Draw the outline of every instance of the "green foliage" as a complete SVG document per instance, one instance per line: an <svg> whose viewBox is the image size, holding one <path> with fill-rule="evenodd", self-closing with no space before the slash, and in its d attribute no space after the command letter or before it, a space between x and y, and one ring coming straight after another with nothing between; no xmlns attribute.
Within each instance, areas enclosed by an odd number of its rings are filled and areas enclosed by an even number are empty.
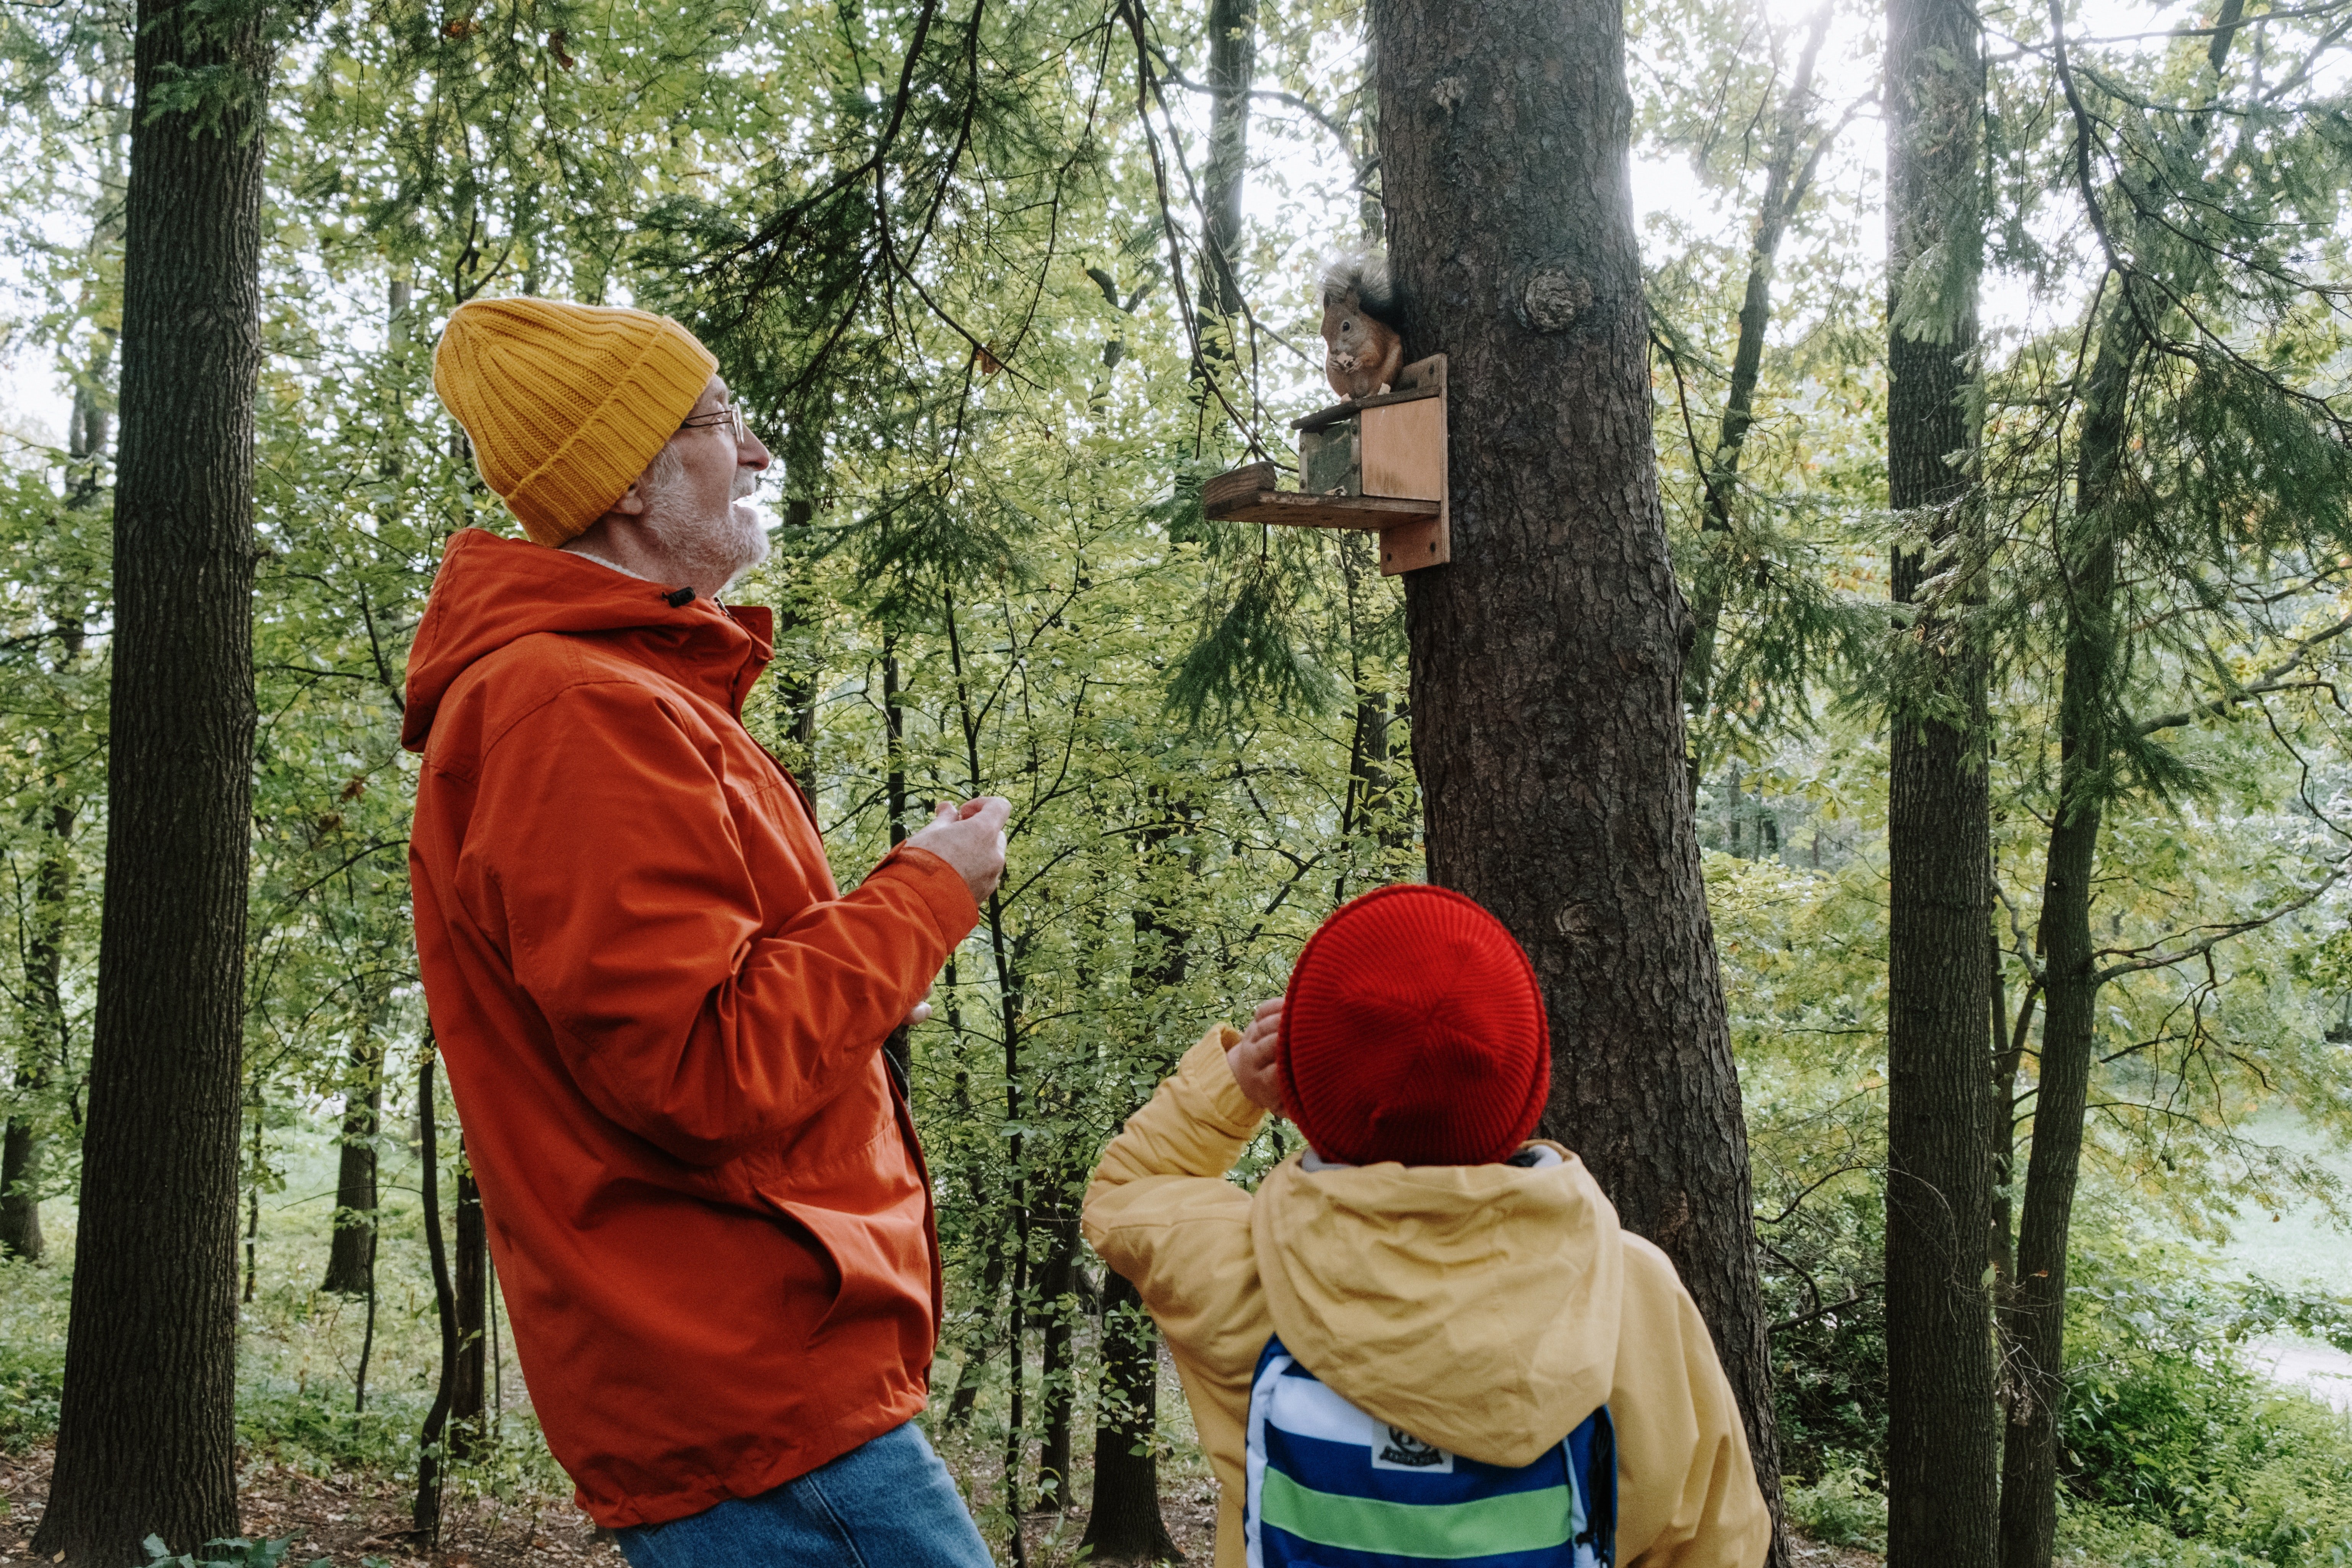
<svg viewBox="0 0 2352 1568"><path fill-rule="evenodd" d="M1177 664L1169 681L1169 705L1197 727L1212 712L1229 723L1255 700L1317 714L1328 709L1337 695L1337 683L1301 650L1293 623L1297 606L1286 595L1286 577L1270 554L1259 556L1238 570L1236 585L1220 616Z"/></svg>
<svg viewBox="0 0 2352 1568"><path fill-rule="evenodd" d="M256 1292L246 1310L238 1431L247 1454L403 1474L436 1363L399 1090L425 1030L404 883L415 760L400 745L402 665L446 539L467 526L510 529L429 389L429 345L461 300L530 289L679 313L717 347L736 397L775 440L783 525L771 563L739 590L779 612L778 658L746 721L816 802L839 879L849 886L928 801L1000 790L1014 800L1012 874L915 1033L912 1100L940 1194L949 1315L936 1425L993 1530L1010 1510L1042 1406L1093 1414L1096 1267L1069 1216L1101 1143L1209 1024L1277 992L1297 942L1335 902L1422 870L1399 585L1362 540L1208 522L1199 488L1326 396L1313 353L1310 256L1378 225L1380 166L1354 8L1323 1L1261 9L1244 320L1202 319L1201 165L1184 79L1202 76L1199 8L991 5L700 7L421 1L268 8L286 49L269 107L245 1193L257 1216ZM2221 1242L2255 1208L2345 1202L2326 1161L2274 1131L2352 1132L2352 933L2340 890L2309 896L2343 854L2347 449L2331 396L2341 368L2346 121L2318 14L2270 12L2216 76L2208 39L2075 39L2095 117L2094 189L2076 186L2074 128L2039 7L1992 7L1987 25L2021 43L1990 74L1989 259L2032 295L1981 343L1983 555L1936 582L1997 669L1988 720L2005 1026L2034 984L2042 851L2055 802L2058 626L2086 546L2119 558L2096 913L2104 994L2082 1211L2096 1234L2077 1308L2070 1547L2100 1562L2322 1563L2345 1539L2340 1431L2240 1370L2230 1347L2289 1331L2352 1343L2340 1300L2314 1286L2234 1285L2125 1248L2137 1226ZM1750 426L1734 479L1717 460L1750 242L1801 23L1760 5L1674 1L1627 15L1639 157L1689 169L1717 214L1657 213L1646 233L1662 502L1685 596L1719 605L1708 687L1689 717L1702 824L1769 815L1776 847L1715 835L1704 862L1746 1107L1793 1517L1825 1540L1867 1545L1884 1534L1885 711L1916 664L1885 601L1890 548L1917 546L1883 480L1885 289L1855 127L1876 71L1850 72L1810 120L1828 140L1773 275ZM79 394L61 449L24 448L0 472L0 1112L41 1142L54 1248L40 1267L0 1260L0 1446L37 1443L54 1426L103 867L110 418L129 129L130 13L97 3L0 11L1 243L16 281L6 339ZM387 1083L375 1338L363 1413L359 1303L317 1290L332 1210L332 1145L352 1106ZM2078 489L2092 345L2117 310L2143 310L2162 341L2132 364L2114 495L2083 505ZM496 1491L557 1485L525 1420L451 1485ZM1834 14L1830 56L1867 61L1877 43L1852 8ZM202 118L236 83L186 76L167 105ZM2035 1070L2029 1012L2011 1168L2022 1170ZM1162 1447L1199 1475L1180 1408L1166 1409ZM1050 1385L1036 1374L1046 1332L1077 1351ZM1272 1126L1248 1152L1251 1180L1290 1145ZM1024 1367L1025 1431L1009 1431L1010 1363Z"/></svg>
<svg viewBox="0 0 2352 1568"><path fill-rule="evenodd" d="M205 1542L198 1554L173 1554L161 1538L151 1534L142 1543L149 1557L148 1568L281 1568L293 1543L294 1537L254 1541L242 1538L224 1538ZM314 1560L307 1568L324 1568L331 1560L323 1557Z"/></svg>
<svg viewBox="0 0 2352 1568"><path fill-rule="evenodd" d="M1814 1540L1829 1545L1860 1547L1881 1552L1885 1551L1887 1511L1886 1500L1867 1471L1856 1465L1841 1465L1827 1470L1816 1483L1789 1486L1783 1495L1790 1523Z"/></svg>
<svg viewBox="0 0 2352 1568"><path fill-rule="evenodd" d="M56 1428L63 1384L64 1349L70 1277L68 1270L0 1257L0 1452L16 1453L52 1436Z"/></svg>
<svg viewBox="0 0 2352 1568"><path fill-rule="evenodd" d="M2128 1273L2092 1266L2072 1301L2068 1404L2060 1415L2063 1480L2074 1496L2104 1515L2138 1521L2277 1568L2315 1568L2352 1561L2352 1417L2253 1375L2237 1360L2236 1341L2311 1318L2317 1304L2254 1282L2236 1292L2215 1291L2209 1281L2145 1259Z"/></svg>

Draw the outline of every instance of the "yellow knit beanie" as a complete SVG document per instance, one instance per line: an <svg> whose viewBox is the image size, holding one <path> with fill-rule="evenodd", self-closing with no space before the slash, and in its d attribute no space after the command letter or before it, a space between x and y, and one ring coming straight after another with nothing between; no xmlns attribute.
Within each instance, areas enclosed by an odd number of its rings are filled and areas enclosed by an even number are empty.
<svg viewBox="0 0 2352 1568"><path fill-rule="evenodd" d="M468 433L484 481L506 500L532 541L558 546L585 531L620 498L672 437L699 398L716 368L716 359L677 321L628 308L583 306L528 297L469 300L452 313L435 353L434 384L442 401Z"/></svg>

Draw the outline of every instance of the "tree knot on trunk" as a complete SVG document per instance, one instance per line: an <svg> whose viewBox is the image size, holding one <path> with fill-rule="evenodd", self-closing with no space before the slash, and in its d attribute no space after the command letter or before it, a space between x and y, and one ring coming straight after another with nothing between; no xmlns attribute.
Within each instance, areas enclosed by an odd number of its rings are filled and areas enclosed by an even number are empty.
<svg viewBox="0 0 2352 1568"><path fill-rule="evenodd" d="M1590 936L1597 927L1594 912L1588 904L1579 902L1566 905L1556 915L1554 923L1560 935L1572 940L1580 940Z"/></svg>
<svg viewBox="0 0 2352 1568"><path fill-rule="evenodd" d="M1432 86L1432 96L1442 110L1451 115L1466 96L1466 79L1460 76L1447 76L1437 79Z"/></svg>
<svg viewBox="0 0 2352 1568"><path fill-rule="evenodd" d="M1524 324L1535 331L1552 333L1567 329L1593 301L1594 292L1591 280L1561 259L1540 262L1527 272L1517 290L1517 310Z"/></svg>

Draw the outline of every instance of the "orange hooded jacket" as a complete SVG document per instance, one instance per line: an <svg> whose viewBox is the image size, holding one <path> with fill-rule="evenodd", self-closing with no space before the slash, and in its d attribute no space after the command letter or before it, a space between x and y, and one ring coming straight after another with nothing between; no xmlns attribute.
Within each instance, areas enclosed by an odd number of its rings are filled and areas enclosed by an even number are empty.
<svg viewBox="0 0 2352 1568"><path fill-rule="evenodd" d="M768 611L667 601L664 588L571 554L468 530L450 541L409 658L403 743L423 753L411 854L418 951L430 1015L462 1121L520 1360L546 1438L592 1517L607 1527L662 1522L778 1486L905 1422L922 1408L940 1315L939 1258L929 1185L913 1126L878 1051L978 916L965 883L938 857L901 847L846 897L836 892L806 797L740 723L740 702L772 653Z"/></svg>

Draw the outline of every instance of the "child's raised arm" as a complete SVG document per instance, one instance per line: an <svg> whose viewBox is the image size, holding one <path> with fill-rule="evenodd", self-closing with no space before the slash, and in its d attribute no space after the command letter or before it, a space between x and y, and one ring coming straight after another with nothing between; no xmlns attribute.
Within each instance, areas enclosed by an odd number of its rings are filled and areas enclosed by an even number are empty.
<svg viewBox="0 0 2352 1568"><path fill-rule="evenodd" d="M1133 1284L1171 1345L1205 1448L1213 1456L1237 1452L1253 1368L1272 1331L1258 1275L1251 1230L1252 1194L1225 1178L1265 1115L1238 1082L1226 1054L1244 1040L1242 1033L1223 1025L1209 1031L1107 1149L1083 1205L1083 1234L1107 1263ZM1220 1480L1230 1488L1240 1480L1220 1470Z"/></svg>

